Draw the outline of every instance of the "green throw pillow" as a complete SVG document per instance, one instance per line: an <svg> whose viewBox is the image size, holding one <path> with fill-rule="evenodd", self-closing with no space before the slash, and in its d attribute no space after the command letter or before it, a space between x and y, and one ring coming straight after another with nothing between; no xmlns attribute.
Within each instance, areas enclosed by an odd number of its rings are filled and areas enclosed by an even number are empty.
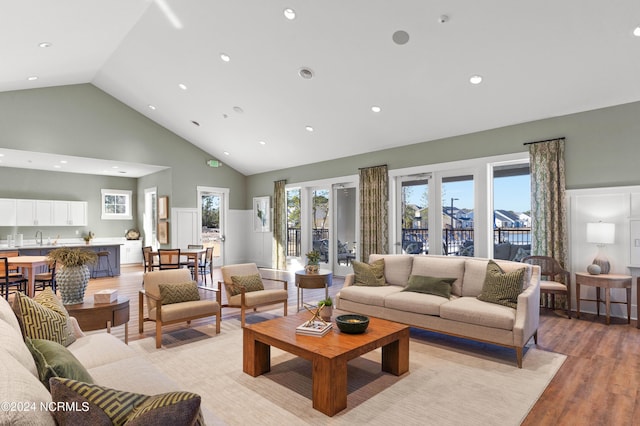
<svg viewBox="0 0 640 426"><path fill-rule="evenodd" d="M28 337L34 339L45 339L54 341L64 346L68 346L76 340L75 336L72 333L72 328L68 325L69 317L68 313L58 298L53 293L49 287L32 299L20 292L16 293L13 303L13 309L21 327L23 333L23 337Z"/></svg>
<svg viewBox="0 0 640 426"><path fill-rule="evenodd" d="M408 281L408 285L401 291L406 291L422 293L443 297L449 299L451 292L451 287L457 278L445 278L425 276L415 275L411 275Z"/></svg>
<svg viewBox="0 0 640 426"><path fill-rule="evenodd" d="M370 264L353 260L352 264L355 276L355 280L354 285L361 286L385 286L386 282L384 274L384 259L379 259Z"/></svg>
<svg viewBox="0 0 640 426"><path fill-rule="evenodd" d="M483 301L507 306L516 309L518 296L523 290L525 272L525 268L521 268L507 273L502 270L499 265L492 260L489 260L487 267L486 275L481 294L477 298Z"/></svg>
<svg viewBox="0 0 640 426"><path fill-rule="evenodd" d="M231 297L241 293L241 289L244 288L245 289L245 293L248 292L264 290L264 286L261 278L259 274L252 274L254 275L236 276L231 276L232 283L231 290Z"/></svg>
<svg viewBox="0 0 640 426"><path fill-rule="evenodd" d="M158 286L163 305L178 303L189 301L196 301L200 300L200 296L197 285L194 281L189 282L172 284L164 283L158 284Z"/></svg>
<svg viewBox="0 0 640 426"><path fill-rule="evenodd" d="M71 352L67 348L53 341L42 339L33 339L27 338L25 342L33 357L37 368L40 381L49 389L49 378L56 377L69 378L85 382L92 383L93 379L85 368Z"/></svg>
<svg viewBox="0 0 640 426"><path fill-rule="evenodd" d="M77 425L85 424L98 425L152 425L169 424L173 426L204 425L200 409L201 399L199 395L190 392L178 391L151 396L129 392L121 391L70 379L55 378L51 380L51 394L53 402L77 403L78 410L56 410L51 413L58 424Z"/></svg>

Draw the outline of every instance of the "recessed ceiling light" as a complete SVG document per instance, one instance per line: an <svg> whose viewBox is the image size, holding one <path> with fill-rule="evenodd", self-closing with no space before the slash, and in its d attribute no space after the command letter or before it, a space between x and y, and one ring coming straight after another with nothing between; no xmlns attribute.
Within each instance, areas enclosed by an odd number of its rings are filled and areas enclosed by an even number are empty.
<svg viewBox="0 0 640 426"><path fill-rule="evenodd" d="M52 46L52 43L48 42L42 42L37 45L41 48L47 48Z"/></svg>
<svg viewBox="0 0 640 426"><path fill-rule="evenodd" d="M379 106L375 106L375 105L371 107L371 111L375 112L376 113L377 113L381 112L381 107Z"/></svg>
<svg viewBox="0 0 640 426"><path fill-rule="evenodd" d="M231 154L227 151L224 151L223 154L228 156Z"/></svg>
<svg viewBox="0 0 640 426"><path fill-rule="evenodd" d="M55 164L57 165L53 165L53 167L58 169L62 167L61 165Z"/></svg>
<svg viewBox="0 0 640 426"><path fill-rule="evenodd" d="M156 110L157 109L156 106L155 106L151 104L150 105L149 103L148 108L152 110Z"/></svg>
<svg viewBox="0 0 640 426"><path fill-rule="evenodd" d="M179 88L183 90L187 90L187 86L184 84L183 83L179 83L178 86Z"/></svg>
<svg viewBox="0 0 640 426"><path fill-rule="evenodd" d="M2 153L0 153L0 157L4 157L4 154Z"/></svg>
<svg viewBox="0 0 640 426"><path fill-rule="evenodd" d="M233 108L234 112L238 113L240 114L244 112L242 108L238 106L234 106Z"/></svg>
<svg viewBox="0 0 640 426"><path fill-rule="evenodd" d="M67 160L60 160L60 163L63 164L67 164L68 163Z"/></svg>
<svg viewBox="0 0 640 426"><path fill-rule="evenodd" d="M298 74L304 79L309 79L313 78L314 74L312 70L308 68L304 67L304 68L299 69Z"/></svg>
<svg viewBox="0 0 640 426"><path fill-rule="evenodd" d="M38 76L30 76L26 79L29 81L33 81L38 80Z"/></svg>
<svg viewBox="0 0 640 426"><path fill-rule="evenodd" d="M266 145L266 142L262 140L261 139L258 143L261 145Z"/></svg>
<svg viewBox="0 0 640 426"><path fill-rule="evenodd" d="M111 169L117 169L120 167L116 165L115 165L111 167L113 168Z"/></svg>
<svg viewBox="0 0 640 426"><path fill-rule="evenodd" d="M306 126L305 129L306 130L309 132L313 132L314 130L315 129L311 126Z"/></svg>
<svg viewBox="0 0 640 426"><path fill-rule="evenodd" d="M635 28L633 32L634 36L640 37L640 26L639 26Z"/></svg>
<svg viewBox="0 0 640 426"><path fill-rule="evenodd" d="M398 45L403 45L407 43L408 43L410 37L408 33L407 32L402 30L397 30L399 31L394 32L392 36L392 40Z"/></svg>
<svg viewBox="0 0 640 426"><path fill-rule="evenodd" d="M225 62L229 62L230 61L230 57L229 55L225 53L221 53L220 56L221 60Z"/></svg>
<svg viewBox="0 0 640 426"><path fill-rule="evenodd" d="M469 78L470 83L475 85L480 84L483 80L482 76L478 75L474 75Z"/></svg>
<svg viewBox="0 0 640 426"><path fill-rule="evenodd" d="M294 20L296 18L296 14L294 10L290 8L285 8L287 9L284 9L283 13L286 19L290 20Z"/></svg>
<svg viewBox="0 0 640 426"><path fill-rule="evenodd" d="M200 125L200 123L194 120L192 120L191 123L194 124L194 125L199 127Z"/></svg>

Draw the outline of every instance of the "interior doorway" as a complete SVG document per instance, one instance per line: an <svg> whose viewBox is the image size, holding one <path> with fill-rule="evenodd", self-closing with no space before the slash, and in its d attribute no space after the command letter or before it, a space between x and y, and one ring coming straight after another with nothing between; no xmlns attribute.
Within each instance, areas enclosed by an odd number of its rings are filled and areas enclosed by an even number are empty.
<svg viewBox="0 0 640 426"><path fill-rule="evenodd" d="M213 267L221 267L224 263L224 245L226 238L226 218L228 211L228 200L229 188L204 187L198 186L198 194L199 234L199 240L204 248L213 247Z"/></svg>

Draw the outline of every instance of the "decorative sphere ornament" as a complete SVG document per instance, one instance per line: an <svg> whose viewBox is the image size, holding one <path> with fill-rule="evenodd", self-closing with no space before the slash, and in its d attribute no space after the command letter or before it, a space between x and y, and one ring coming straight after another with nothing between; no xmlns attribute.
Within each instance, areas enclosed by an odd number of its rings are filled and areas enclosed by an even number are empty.
<svg viewBox="0 0 640 426"><path fill-rule="evenodd" d="M592 264L587 267L588 274L597 275L601 273L601 268L599 265L595 264Z"/></svg>

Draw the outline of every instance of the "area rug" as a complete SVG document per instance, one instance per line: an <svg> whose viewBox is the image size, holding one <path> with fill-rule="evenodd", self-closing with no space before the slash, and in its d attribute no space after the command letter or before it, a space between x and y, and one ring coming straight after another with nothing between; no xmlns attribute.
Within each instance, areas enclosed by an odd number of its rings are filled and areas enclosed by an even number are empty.
<svg viewBox="0 0 640 426"><path fill-rule="evenodd" d="M333 417L328 417L312 408L311 393L311 363L275 348L271 349L272 369L268 374L254 378L242 372L242 331L238 320L230 319L222 322L222 332L216 336L214 325L197 327L198 335L192 333L193 339L179 340L182 344L156 349L152 338L131 342L131 346L186 390L200 394L209 424L234 425L256 424L267 425L497 425L519 425L565 360L565 356L531 347L526 349L522 370L517 368L512 350L412 329L410 345L410 370L400 378L380 371L381 353L379 349L349 362L347 408ZM253 314L250 322L271 318L270 314Z"/></svg>

